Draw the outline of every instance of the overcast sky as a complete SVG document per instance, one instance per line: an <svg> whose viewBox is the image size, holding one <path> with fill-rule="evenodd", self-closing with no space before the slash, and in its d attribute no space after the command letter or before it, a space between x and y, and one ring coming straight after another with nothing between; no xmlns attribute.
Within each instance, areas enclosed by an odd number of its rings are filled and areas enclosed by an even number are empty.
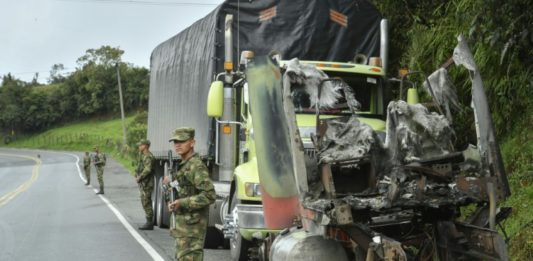
<svg viewBox="0 0 533 261"><path fill-rule="evenodd" d="M39 75L39 82L46 83L52 64L62 63L68 72L76 68L76 59L83 55L87 49L108 45L124 49L123 61L149 68L149 60L151 52L158 44L171 37L214 9L223 0L0 0L0 77L10 72L16 77L29 82L37 71Z"/></svg>

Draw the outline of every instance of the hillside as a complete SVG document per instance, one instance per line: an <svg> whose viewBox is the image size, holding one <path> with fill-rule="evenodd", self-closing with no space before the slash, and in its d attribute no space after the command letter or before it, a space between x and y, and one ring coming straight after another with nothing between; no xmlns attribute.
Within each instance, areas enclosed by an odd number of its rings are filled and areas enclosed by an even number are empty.
<svg viewBox="0 0 533 261"><path fill-rule="evenodd" d="M130 150L128 146L122 146L122 127L120 119L112 119L108 120L90 120L77 123L67 124L63 126L50 129L41 133L24 137L20 137L16 140L8 145L2 144L0 146L15 148L31 148L53 150L82 151L92 151L93 146L99 146L103 152L111 156L117 160L127 168L131 170L131 158L128 153ZM126 124L129 125L134 122L135 116L126 117Z"/></svg>

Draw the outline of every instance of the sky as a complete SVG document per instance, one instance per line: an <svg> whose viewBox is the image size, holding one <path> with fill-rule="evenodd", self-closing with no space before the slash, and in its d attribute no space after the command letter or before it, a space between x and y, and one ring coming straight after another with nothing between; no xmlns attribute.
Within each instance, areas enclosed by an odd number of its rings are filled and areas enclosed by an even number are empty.
<svg viewBox="0 0 533 261"><path fill-rule="evenodd" d="M76 67L76 60L83 55L87 49L96 49L105 44L125 50L122 61L149 68L150 54L157 45L173 36L213 10L223 0L0 0L0 77L9 73L24 81L31 81L37 71L39 74L38 81L42 83L47 82L52 65L60 63L64 65L66 73L74 71Z"/></svg>

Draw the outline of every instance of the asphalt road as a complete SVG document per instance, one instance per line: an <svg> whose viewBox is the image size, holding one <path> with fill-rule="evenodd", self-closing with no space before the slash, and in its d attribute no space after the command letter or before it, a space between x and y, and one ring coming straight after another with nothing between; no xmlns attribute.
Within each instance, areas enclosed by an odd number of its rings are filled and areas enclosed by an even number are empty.
<svg viewBox="0 0 533 261"><path fill-rule="evenodd" d="M96 171L92 170L91 186L84 186L77 164L81 153L75 153L29 150L0 149L0 260L173 260L174 252L174 242L167 229L156 229L152 231L138 231L137 226L144 222L144 213L141 207L137 185L128 172L109 156L104 174L105 196L96 196L94 190L97 186ZM204 261L229 260L229 250L204 250Z"/></svg>

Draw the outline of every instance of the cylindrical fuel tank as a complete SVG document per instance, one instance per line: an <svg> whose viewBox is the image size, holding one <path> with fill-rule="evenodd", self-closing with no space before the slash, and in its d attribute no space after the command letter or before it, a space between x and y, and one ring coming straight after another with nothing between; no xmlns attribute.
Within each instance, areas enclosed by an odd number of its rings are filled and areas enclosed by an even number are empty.
<svg viewBox="0 0 533 261"><path fill-rule="evenodd" d="M273 261L322 261L326 260L331 261L347 261L348 259L345 250L336 240L326 239L320 235L312 234L300 229L289 232L283 235L280 234L273 243L271 249L269 257Z"/></svg>

